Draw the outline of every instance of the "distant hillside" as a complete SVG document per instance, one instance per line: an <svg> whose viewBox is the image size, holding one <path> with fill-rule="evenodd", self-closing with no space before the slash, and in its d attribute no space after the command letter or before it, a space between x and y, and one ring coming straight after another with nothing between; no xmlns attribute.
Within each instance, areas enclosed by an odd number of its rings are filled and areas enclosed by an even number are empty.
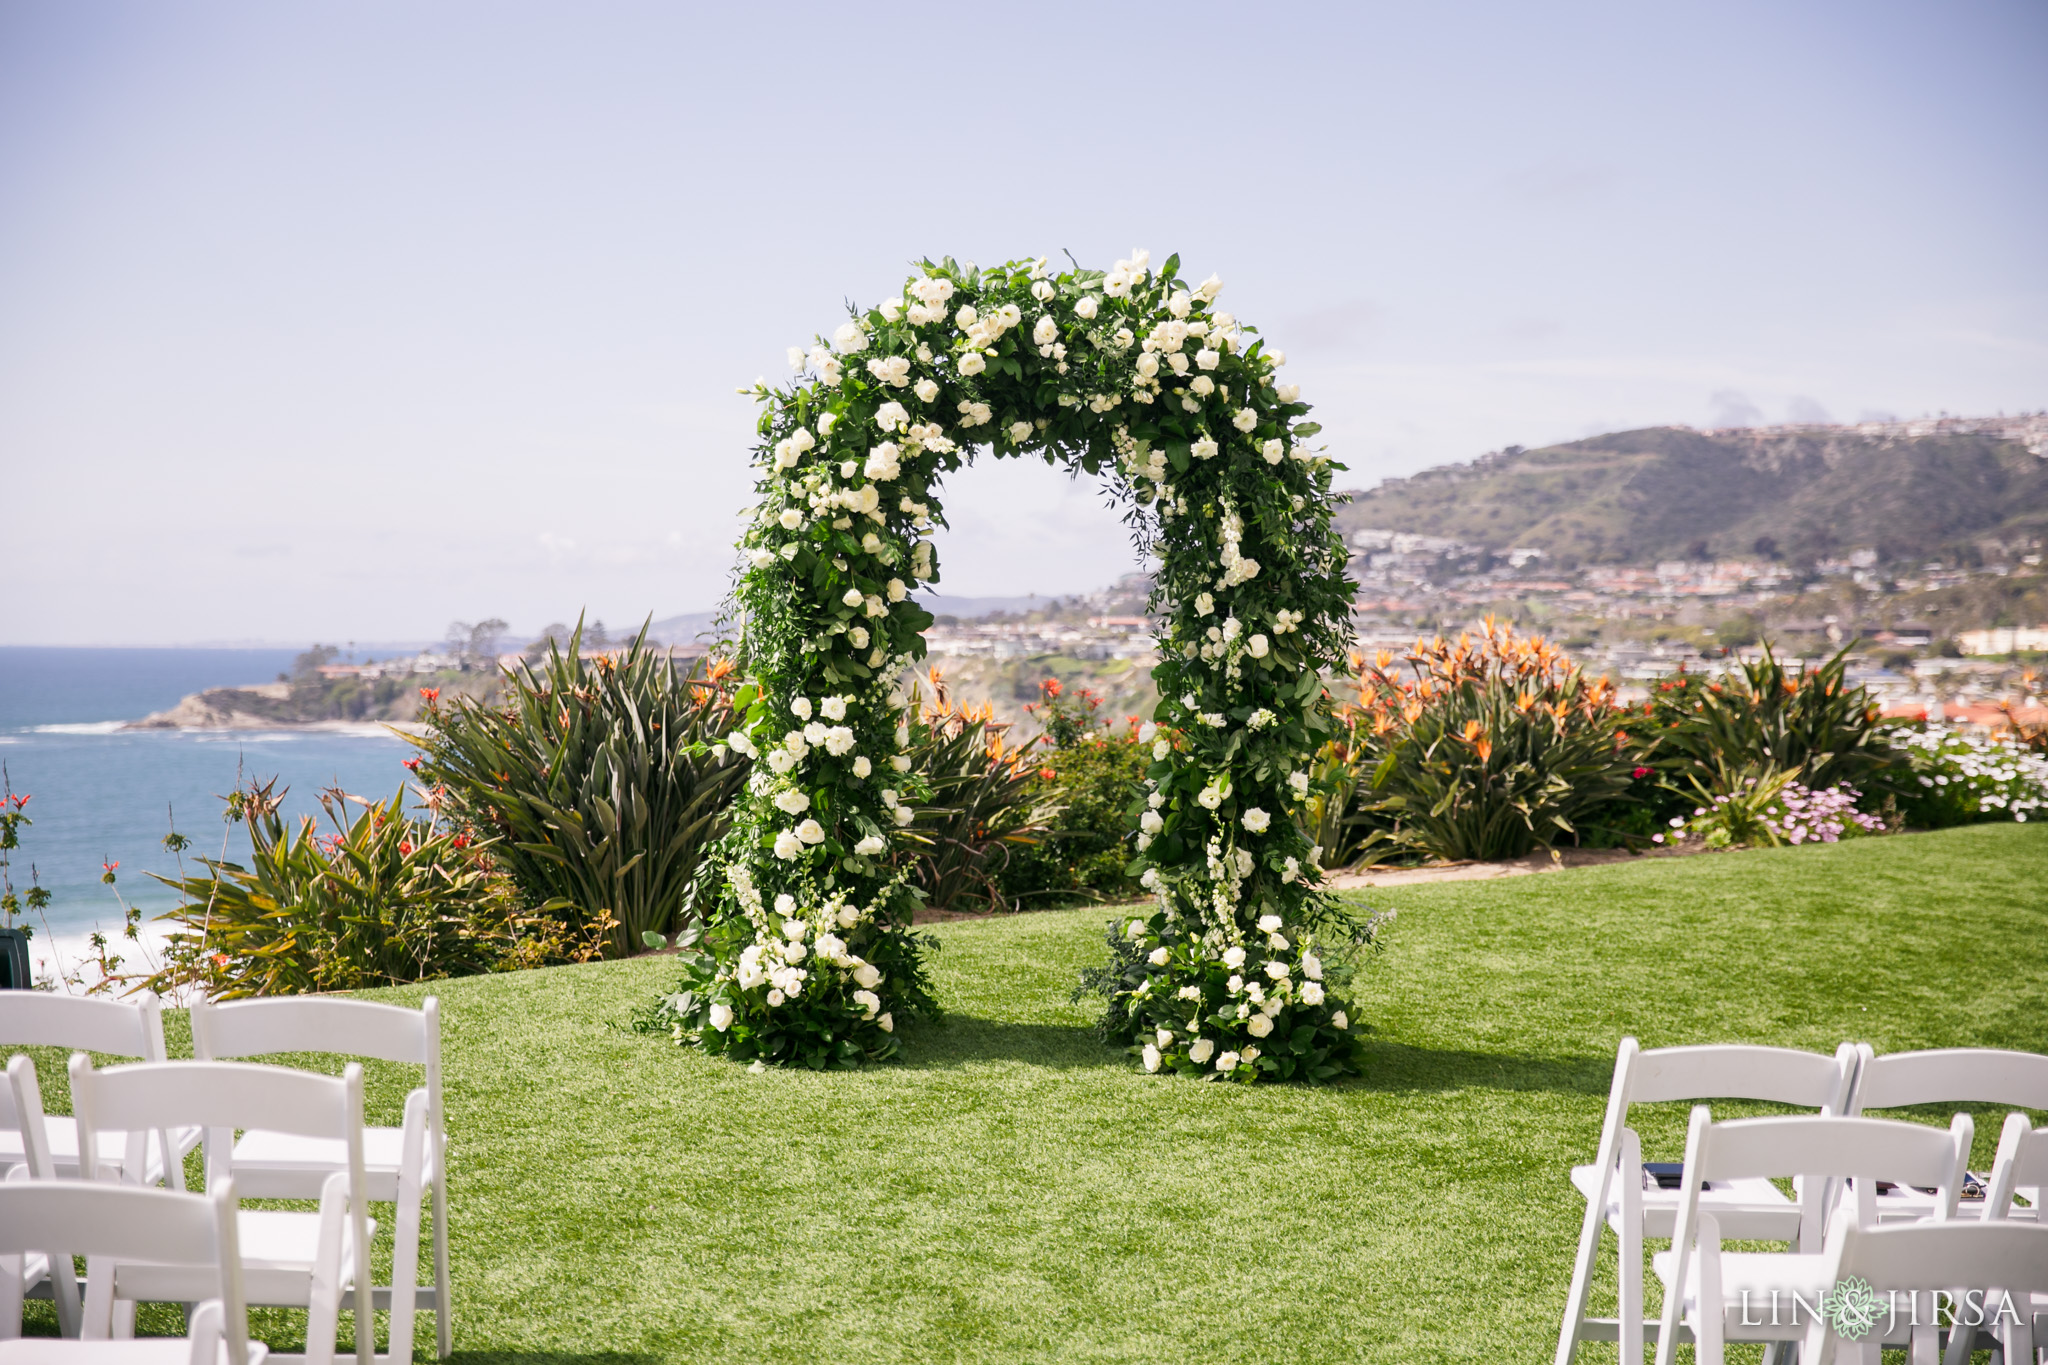
<svg viewBox="0 0 2048 1365"><path fill-rule="evenodd" d="M2029 450L2032 419L2026 425L1982 422L1872 424L1872 428L1643 429L1532 450L1511 447L1467 465L1441 467L1356 494L1338 516L1343 530L1386 529L1450 538L1491 548L1530 547L1544 550L1552 563L1622 563L1777 554L1794 559L1820 558L1854 547L1874 547L1886 560L1932 554L1968 541L2033 538L2048 531L2048 459ZM1935 425L1978 429L1921 431Z"/></svg>

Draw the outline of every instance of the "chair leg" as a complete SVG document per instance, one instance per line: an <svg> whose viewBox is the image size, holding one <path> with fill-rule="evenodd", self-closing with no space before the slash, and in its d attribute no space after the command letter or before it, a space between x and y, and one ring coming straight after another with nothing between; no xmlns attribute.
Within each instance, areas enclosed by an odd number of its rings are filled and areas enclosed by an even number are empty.
<svg viewBox="0 0 2048 1365"><path fill-rule="evenodd" d="M1621 1182L1621 1218L1618 1230L1619 1340L1621 1365L1641 1365L1644 1357L1644 1255L1641 1200L1642 1165L1639 1139L1633 1130L1624 1130L1621 1137L1619 1170L1614 1178Z"/></svg>
<svg viewBox="0 0 2048 1365"><path fill-rule="evenodd" d="M421 1211L419 1193L416 1188L410 1191L400 1190L401 1197L395 1208L391 1293L388 1320L388 1349L391 1365L404 1365L411 1360L416 1311Z"/></svg>
<svg viewBox="0 0 2048 1365"><path fill-rule="evenodd" d="M433 1229L433 1250L436 1292L435 1309L438 1357L446 1360L452 1353L452 1304L449 1266L448 1215L445 1186L446 1171L436 1170L432 1193Z"/></svg>

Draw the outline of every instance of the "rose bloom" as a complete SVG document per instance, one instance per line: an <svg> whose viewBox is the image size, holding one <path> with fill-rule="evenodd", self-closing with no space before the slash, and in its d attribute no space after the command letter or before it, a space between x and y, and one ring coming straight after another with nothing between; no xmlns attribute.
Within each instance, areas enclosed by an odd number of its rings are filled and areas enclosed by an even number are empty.
<svg viewBox="0 0 2048 1365"><path fill-rule="evenodd" d="M1288 964L1282 961L1275 960L1266 962L1265 969L1268 977L1276 981L1283 980L1289 976L1290 970Z"/></svg>
<svg viewBox="0 0 2048 1365"><path fill-rule="evenodd" d="M1206 397L1215 391L1215 383L1207 374L1197 376L1190 386L1195 394Z"/></svg>
<svg viewBox="0 0 2048 1365"><path fill-rule="evenodd" d="M930 378L920 379L914 387L914 392L922 402L929 403L935 400L940 392L938 384Z"/></svg>
<svg viewBox="0 0 2048 1365"><path fill-rule="evenodd" d="M1245 960L1245 950L1240 946L1233 946L1224 951L1221 959L1226 967L1235 970L1241 967Z"/></svg>
<svg viewBox="0 0 2048 1365"><path fill-rule="evenodd" d="M1205 347L1197 352L1195 359L1196 364L1202 371L1212 371L1216 369L1220 361L1220 353L1212 349Z"/></svg>
<svg viewBox="0 0 2048 1365"><path fill-rule="evenodd" d="M986 360L982 353L975 351L968 351L959 358L957 364L958 372L964 376L973 376L982 373L986 368Z"/></svg>
<svg viewBox="0 0 2048 1365"><path fill-rule="evenodd" d="M860 840L855 847L855 854L862 856L876 856L885 851L887 846L886 842L880 835L869 835Z"/></svg>
<svg viewBox="0 0 2048 1365"><path fill-rule="evenodd" d="M1075 304L1075 314L1083 320L1092 320L1097 316L1099 308L1098 300L1092 296L1085 296Z"/></svg>
<svg viewBox="0 0 2048 1365"><path fill-rule="evenodd" d="M1228 1072L1235 1069L1242 1057L1235 1051L1227 1051L1216 1058L1215 1067L1219 1072Z"/></svg>
<svg viewBox="0 0 2048 1365"><path fill-rule="evenodd" d="M883 1013L876 1021L879 1027L885 1032L893 1032L893 1019L891 1013Z"/></svg>
<svg viewBox="0 0 2048 1365"><path fill-rule="evenodd" d="M1147 1072L1157 1072L1161 1064L1161 1054L1157 1046L1149 1043L1143 1048L1142 1058L1144 1067Z"/></svg>
<svg viewBox="0 0 2048 1365"><path fill-rule="evenodd" d="M894 431L899 425L909 422L908 410L900 403L892 400L883 404L876 413L875 422L883 431Z"/></svg>
<svg viewBox="0 0 2048 1365"><path fill-rule="evenodd" d="M773 799L774 804L785 813L793 815L800 814L809 808L811 801L807 794L797 790L789 789L778 793Z"/></svg>
<svg viewBox="0 0 2048 1365"><path fill-rule="evenodd" d="M1245 408L1239 411L1233 420L1233 425L1241 431L1249 433L1257 426L1259 419L1255 409Z"/></svg>
<svg viewBox="0 0 2048 1365"><path fill-rule="evenodd" d="M1207 1038L1199 1038L1190 1046L1188 1054L1190 1060L1198 1065L1207 1062L1214 1053L1215 1047L1214 1042Z"/></svg>
<svg viewBox="0 0 2048 1365"><path fill-rule="evenodd" d="M856 778L864 779L868 777L872 770L871 761L863 754L855 758L852 765L852 770Z"/></svg>
<svg viewBox="0 0 2048 1365"><path fill-rule="evenodd" d="M783 831L777 834L773 849L775 856L783 860L794 860L803 850L802 842L795 834L788 831Z"/></svg>
<svg viewBox="0 0 2048 1365"><path fill-rule="evenodd" d="M806 819L795 831L796 835L803 843L813 845L822 843L825 837L825 831L816 819Z"/></svg>
<svg viewBox="0 0 2048 1365"><path fill-rule="evenodd" d="M1033 340L1035 344L1043 346L1052 344L1058 337L1057 325L1050 316L1041 316L1033 328Z"/></svg>
<svg viewBox="0 0 2048 1365"><path fill-rule="evenodd" d="M1148 834L1156 835L1162 832L1164 820L1156 810L1147 810L1141 816L1141 829Z"/></svg>
<svg viewBox="0 0 2048 1365"><path fill-rule="evenodd" d="M1324 989L1320 984L1314 981L1310 981L1301 986L1300 997L1303 1003L1310 1006L1320 1005L1325 998Z"/></svg>
<svg viewBox="0 0 2048 1365"><path fill-rule="evenodd" d="M1263 1038L1269 1036L1273 1030L1273 1025L1271 1019L1261 1012L1252 1016L1247 1025L1247 1030L1252 1037Z"/></svg>
<svg viewBox="0 0 2048 1365"><path fill-rule="evenodd" d="M726 1031L733 1021L734 1015L732 1010L729 1006L722 1003L715 1003L710 1007L709 1016L711 1025L720 1032Z"/></svg>
<svg viewBox="0 0 2048 1365"><path fill-rule="evenodd" d="M1270 646L1269 638L1261 633L1255 633L1248 639L1247 646L1252 656L1256 658L1263 658L1267 656Z"/></svg>
<svg viewBox="0 0 2048 1365"><path fill-rule="evenodd" d="M1193 458L1206 460L1215 456L1218 452L1218 443L1211 438L1205 436L1191 444L1190 451ZM1198 602L1203 598L1209 597L1206 593L1198 596Z"/></svg>

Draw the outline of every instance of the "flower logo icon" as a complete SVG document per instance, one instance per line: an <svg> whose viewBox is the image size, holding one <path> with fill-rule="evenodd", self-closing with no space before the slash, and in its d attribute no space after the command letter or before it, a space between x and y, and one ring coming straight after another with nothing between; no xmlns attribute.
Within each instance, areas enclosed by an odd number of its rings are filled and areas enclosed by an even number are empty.
<svg viewBox="0 0 2048 1365"><path fill-rule="evenodd" d="M1850 1277L1838 1282L1825 1296L1822 1312L1837 1335L1847 1340L1859 1341L1875 1328L1885 1303L1866 1279Z"/></svg>

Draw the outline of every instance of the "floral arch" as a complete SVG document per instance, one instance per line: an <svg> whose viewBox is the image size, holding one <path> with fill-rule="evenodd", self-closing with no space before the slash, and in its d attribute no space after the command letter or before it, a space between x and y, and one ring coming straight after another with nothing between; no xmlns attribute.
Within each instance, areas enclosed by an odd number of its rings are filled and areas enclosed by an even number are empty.
<svg viewBox="0 0 2048 1365"><path fill-rule="evenodd" d="M754 1062L845 1067L892 1055L898 1018L935 1009L911 920L919 899L888 856L920 795L892 690L933 620L909 594L940 576L930 535L943 522L938 481L981 447L1111 476L1139 546L1160 560L1154 606L1166 619L1155 680L1162 698L1146 797L1132 808L1135 866L1156 903L1119 925L1108 1024L1153 1069L1230 1079L1325 1079L1354 1069L1358 1050L1341 1003L1326 991L1313 935L1329 911L1310 844L1293 817L1327 725L1321 675L1344 657L1352 589L1332 523L1332 462L1301 444L1317 432L1295 387L1276 378L1284 358L1215 304L1221 281L1182 285L1177 255L1155 270L1142 250L1109 271L1048 272L1044 258L995 266L924 261L899 296L853 316L830 341L789 353L799 378L787 388L759 385L759 480L739 583L744 721L728 742L757 761L721 855L730 889L668 1011L678 1039Z"/></svg>

